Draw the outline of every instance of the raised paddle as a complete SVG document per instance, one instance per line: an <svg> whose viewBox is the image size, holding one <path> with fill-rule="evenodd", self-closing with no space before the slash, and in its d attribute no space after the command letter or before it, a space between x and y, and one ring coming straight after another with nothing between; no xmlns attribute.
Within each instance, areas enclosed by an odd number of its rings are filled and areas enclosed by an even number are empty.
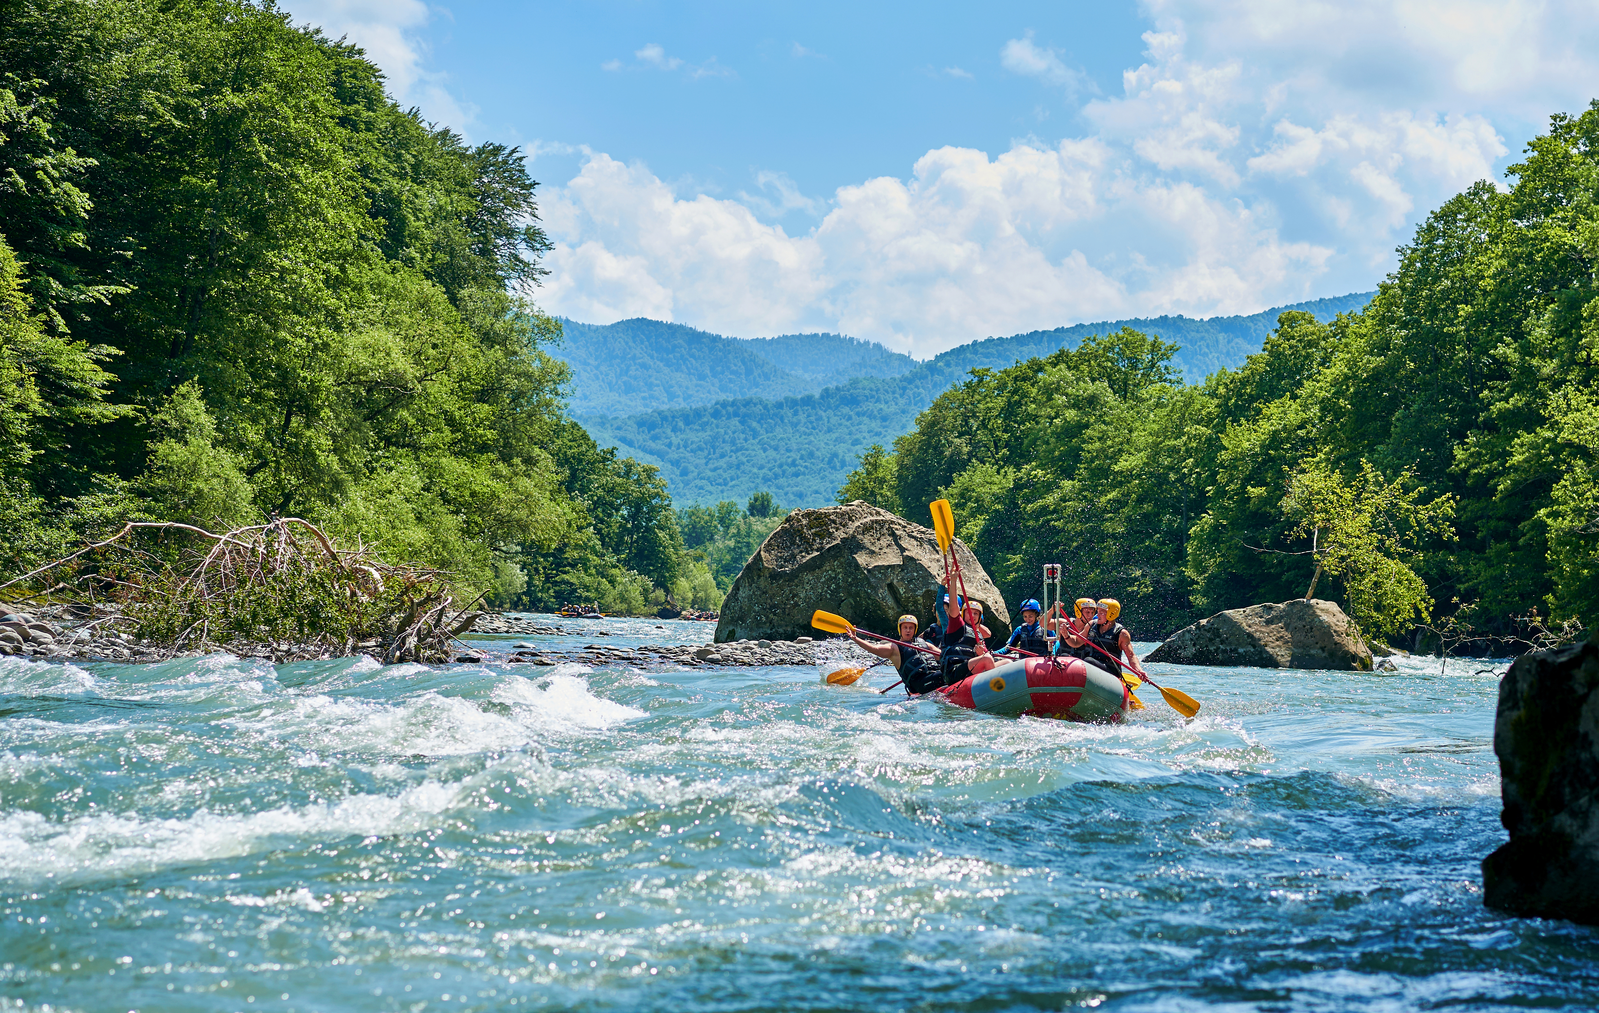
<svg viewBox="0 0 1599 1013"><path fill-rule="evenodd" d="M930 508L935 532L941 552L948 553L951 549L955 531L952 510L948 501L940 499L931 503Z"/></svg>
<svg viewBox="0 0 1599 1013"><path fill-rule="evenodd" d="M860 635L868 636L926 653L937 655L937 651L931 648L909 643L865 630L858 630L843 617L819 610L813 614L812 627L829 632L844 634L853 631Z"/></svg>

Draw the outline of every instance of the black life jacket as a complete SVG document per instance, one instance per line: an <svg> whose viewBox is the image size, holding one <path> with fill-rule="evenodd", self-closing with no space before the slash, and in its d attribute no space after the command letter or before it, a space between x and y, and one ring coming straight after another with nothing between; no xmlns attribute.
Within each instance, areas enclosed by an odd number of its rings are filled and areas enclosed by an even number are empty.
<svg viewBox="0 0 1599 1013"><path fill-rule="evenodd" d="M929 662L929 657L920 651L901 646L899 647L900 661L897 670L903 681L908 694L917 695L928 692L942 685L940 670Z"/></svg>
<svg viewBox="0 0 1599 1013"><path fill-rule="evenodd" d="M1084 658L1099 667L1119 676L1122 671L1122 655L1119 639L1126 628L1119 623L1113 621L1110 627L1104 629L1097 623L1089 629L1088 639L1102 649L1104 653L1087 648L1089 654Z"/></svg>
<svg viewBox="0 0 1599 1013"><path fill-rule="evenodd" d="M962 624L960 635L952 637L946 630L940 661L943 686L955 685L969 676L969 662L978 653L978 639L974 630L968 625Z"/></svg>
<svg viewBox="0 0 1599 1013"><path fill-rule="evenodd" d="M1039 623L1035 623L1018 626L1014 632L1009 646L1025 652L1042 656L1049 653L1049 643Z"/></svg>

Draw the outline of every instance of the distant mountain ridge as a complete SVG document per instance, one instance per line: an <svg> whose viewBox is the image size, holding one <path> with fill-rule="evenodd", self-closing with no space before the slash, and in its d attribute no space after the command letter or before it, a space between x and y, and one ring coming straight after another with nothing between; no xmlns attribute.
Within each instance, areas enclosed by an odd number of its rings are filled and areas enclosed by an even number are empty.
<svg viewBox="0 0 1599 1013"><path fill-rule="evenodd" d="M573 367L570 409L574 414L628 415L654 409L698 406L730 398L755 397L777 398L813 392L862 376L887 377L903 374L918 365L909 355L893 352L876 343L836 334L795 334L753 339L730 338L674 323L635 318L608 325L593 325L562 319L563 341L549 352Z"/></svg>
<svg viewBox="0 0 1599 1013"><path fill-rule="evenodd" d="M1175 359L1189 382L1198 382L1218 368L1238 366L1260 347L1282 311L1303 310L1322 320L1364 308L1374 291L1289 305L1250 315L1197 320L1178 315L1077 325L967 343L895 374L861 377L786 396L743 396L618 415L573 411L597 441L660 468L678 505L745 499L754 491L769 490L785 508L827 504L863 452L874 443L886 445L914 427L915 417L940 393L975 368L1002 368L1076 344L1086 336L1132 327L1182 346ZM826 344L809 353L802 341L862 342L834 335L795 336L767 340L769 353L809 362L827 359ZM888 370L905 358L882 348L885 358L866 353L866 361ZM738 339L719 339L777 369L773 361Z"/></svg>

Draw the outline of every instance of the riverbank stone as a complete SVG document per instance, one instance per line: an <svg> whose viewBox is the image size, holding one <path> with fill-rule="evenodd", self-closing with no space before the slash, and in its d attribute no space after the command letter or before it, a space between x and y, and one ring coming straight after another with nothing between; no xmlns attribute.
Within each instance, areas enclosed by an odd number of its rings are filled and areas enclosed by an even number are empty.
<svg viewBox="0 0 1599 1013"><path fill-rule="evenodd" d="M884 633L892 632L899 614L913 613L924 625L933 621L935 588L945 577L935 532L859 500L842 506L795 510L772 532L741 571L723 604L715 635L717 644L744 638L788 640L812 635L811 617L818 609L842 615L857 626ZM998 641L1008 637L1011 627L1004 599L969 548L957 539L955 549L970 597L984 606L986 624Z"/></svg>
<svg viewBox="0 0 1599 1013"><path fill-rule="evenodd" d="M1372 670L1372 653L1352 620L1333 601L1301 599L1278 604L1264 604L1221 612L1174 633L1143 660L1148 662L1194 665L1356 671Z"/></svg>
<svg viewBox="0 0 1599 1013"><path fill-rule="evenodd" d="M1515 661L1500 683L1493 744L1500 763L1503 807L1501 819L1511 839L1483 860L1484 902L1490 907L1523 916L1558 918L1599 925L1599 643L1594 638L1579 644L1527 654Z"/></svg>

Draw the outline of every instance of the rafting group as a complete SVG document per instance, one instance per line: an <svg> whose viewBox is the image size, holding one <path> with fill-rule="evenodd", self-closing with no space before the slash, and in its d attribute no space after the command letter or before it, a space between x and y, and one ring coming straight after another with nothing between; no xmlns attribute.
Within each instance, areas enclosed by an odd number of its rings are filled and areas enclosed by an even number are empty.
<svg viewBox="0 0 1599 1013"><path fill-rule="evenodd" d="M951 704L992 713L1056 717L1084 721L1118 721L1130 711L1144 707L1133 691L1146 683L1158 690L1166 702L1188 718L1198 713L1199 704L1182 692L1157 686L1144 671L1133 649L1131 634L1117 619L1121 604L1114 599L1077 598L1069 616L1060 601L1046 611L1035 598L1020 605L1023 621L1003 648L991 652L987 646L988 628L982 625L982 605L968 598L953 544L953 518L946 500L931 504L935 530L944 559L945 580L935 597L936 623L923 630L913 614L898 617L898 639L859 630L842 617L818 610L811 621L819 629L841 634L897 670L901 680L880 693L902 685L910 696L934 695ZM827 675L829 684L850 685L859 679L867 669L845 668Z"/></svg>

